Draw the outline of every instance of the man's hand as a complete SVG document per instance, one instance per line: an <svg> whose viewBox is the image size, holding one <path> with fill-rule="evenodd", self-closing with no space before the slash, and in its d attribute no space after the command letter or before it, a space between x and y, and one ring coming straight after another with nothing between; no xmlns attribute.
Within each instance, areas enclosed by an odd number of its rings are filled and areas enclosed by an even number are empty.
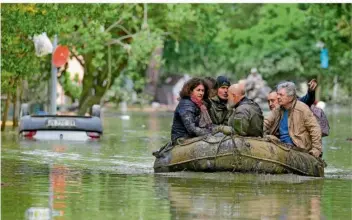
<svg viewBox="0 0 352 220"><path fill-rule="evenodd" d="M213 130L212 133L213 135L219 132L221 132L226 135L233 135L234 133L234 129L232 127L228 126L218 125L220 126L216 126Z"/></svg>
<svg viewBox="0 0 352 220"><path fill-rule="evenodd" d="M321 153L320 150L319 150L315 148L314 148L310 150L309 153L310 154L317 158L319 157Z"/></svg>
<svg viewBox="0 0 352 220"><path fill-rule="evenodd" d="M280 139L273 135L265 135L264 137L269 140L272 141L276 142L280 142Z"/></svg>
<svg viewBox="0 0 352 220"><path fill-rule="evenodd" d="M308 91L311 92L315 91L315 90L317 86L318 85L316 80L314 79L312 79L308 84Z"/></svg>
<svg viewBox="0 0 352 220"><path fill-rule="evenodd" d="M234 129L232 127L228 126L223 126L221 132L225 134L226 135L233 135L234 133Z"/></svg>

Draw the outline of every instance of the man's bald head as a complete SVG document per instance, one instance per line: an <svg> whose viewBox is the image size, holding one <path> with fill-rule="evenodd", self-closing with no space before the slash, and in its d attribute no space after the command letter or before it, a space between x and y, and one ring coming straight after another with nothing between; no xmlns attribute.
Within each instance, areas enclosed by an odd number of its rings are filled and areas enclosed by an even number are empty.
<svg viewBox="0 0 352 220"><path fill-rule="evenodd" d="M238 81L238 84L241 85L239 86L243 88L243 90L245 90L246 80L247 79L242 79Z"/></svg>
<svg viewBox="0 0 352 220"><path fill-rule="evenodd" d="M240 84L234 84L230 86L228 90L231 93L238 96L243 96L245 95L245 91L244 87Z"/></svg>
<svg viewBox="0 0 352 220"><path fill-rule="evenodd" d="M238 103L245 95L245 91L244 87L240 84L234 84L230 86L228 90L229 96L228 102L231 107L232 105L232 107Z"/></svg>

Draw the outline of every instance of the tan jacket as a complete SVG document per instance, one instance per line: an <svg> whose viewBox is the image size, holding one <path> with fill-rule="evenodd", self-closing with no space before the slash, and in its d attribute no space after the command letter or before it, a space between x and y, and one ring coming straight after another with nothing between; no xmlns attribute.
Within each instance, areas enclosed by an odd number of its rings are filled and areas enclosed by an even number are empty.
<svg viewBox="0 0 352 220"><path fill-rule="evenodd" d="M289 134L293 142L298 148L302 149L306 152L317 151L322 152L321 129L315 117L312 112L307 105L300 101L296 100L293 104L288 113L288 120ZM264 119L264 133L267 134L278 136L279 126L280 121L283 115L283 108L279 108L272 111L269 116Z"/></svg>

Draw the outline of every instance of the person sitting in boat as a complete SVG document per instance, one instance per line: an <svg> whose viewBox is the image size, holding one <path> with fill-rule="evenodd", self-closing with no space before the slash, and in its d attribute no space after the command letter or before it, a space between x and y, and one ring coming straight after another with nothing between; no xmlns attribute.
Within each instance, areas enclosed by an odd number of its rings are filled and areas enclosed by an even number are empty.
<svg viewBox="0 0 352 220"><path fill-rule="evenodd" d="M239 84L234 84L230 86L228 91L229 95L228 101L229 109L231 109L231 115L228 121L228 125L234 129L235 133L242 136L263 137L263 113L261 109L257 103L250 99L245 96L245 91L244 87Z"/></svg>
<svg viewBox="0 0 352 220"><path fill-rule="evenodd" d="M322 137L328 136L329 134L329 129L330 129L328 120L323 110L321 109L316 108L315 104L315 88L317 87L317 83L315 79L312 79L308 84L308 91L306 95L300 98L297 99L309 106L311 111L312 111L318 122L322 131ZM275 109L280 107L279 103L278 105L277 92L275 91L271 91L267 97L268 101L269 108L272 112Z"/></svg>
<svg viewBox="0 0 352 220"><path fill-rule="evenodd" d="M306 104L310 107L312 106L312 105L315 101L315 90L317 86L317 81L314 79L312 79L308 84L308 91L306 95L302 97L298 98L298 100ZM272 90L268 95L267 98L268 105L270 110L272 111L277 108L281 107L280 106L278 103L278 99L276 90Z"/></svg>
<svg viewBox="0 0 352 220"><path fill-rule="evenodd" d="M192 78L184 84L183 88L180 92L180 101L177 106L174 113L173 122L171 132L171 138L173 145L175 145L181 142L185 139L194 137L201 136L211 133L212 129L212 122L206 107L203 103L203 100L208 98L208 94L209 90L208 85L203 79L199 78Z"/></svg>
<svg viewBox="0 0 352 220"><path fill-rule="evenodd" d="M213 89L216 95L213 96L208 99L205 99L208 111L213 124L218 125L227 125L228 120L231 113L227 108L228 92L228 87L230 86L230 82L228 78L224 76L220 76L218 77L217 77L215 85Z"/></svg>
<svg viewBox="0 0 352 220"><path fill-rule="evenodd" d="M292 82L282 82L277 87L278 102L280 107L270 112L269 116L264 119L264 130L265 134L273 135L279 138L281 142L294 146L316 157L321 156L322 152L321 131L320 127L314 115L307 105L297 99L296 90L296 85Z"/></svg>

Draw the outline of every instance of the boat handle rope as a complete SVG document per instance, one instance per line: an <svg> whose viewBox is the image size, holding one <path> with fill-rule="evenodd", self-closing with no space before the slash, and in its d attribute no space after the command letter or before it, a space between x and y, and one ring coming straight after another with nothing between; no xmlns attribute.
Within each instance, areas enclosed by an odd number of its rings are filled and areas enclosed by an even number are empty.
<svg viewBox="0 0 352 220"><path fill-rule="evenodd" d="M292 170L304 175L310 176L309 174L296 168L292 167L289 165L282 163L281 162L269 159L262 158L250 155L244 154L243 153L240 155L255 159L262 160L268 162L270 162L278 164L284 167Z"/></svg>
<svg viewBox="0 0 352 220"><path fill-rule="evenodd" d="M307 176L312 176L305 172L285 164L278 161L256 157L254 156L241 153L241 156L250 157L248 158L256 159L268 162L270 162L281 165L282 166L296 172ZM217 157L233 155L234 154L224 153L226 154L222 154L214 156L209 156L201 157L194 159L185 160L180 162L172 163L165 166L168 167L169 167L185 163L192 162L205 159L214 159Z"/></svg>
<svg viewBox="0 0 352 220"><path fill-rule="evenodd" d="M242 153L236 148L238 152L237 153L241 156L249 157L249 158L262 160L263 161L275 163L292 170L302 174L305 175L309 176L309 174L305 172L291 166L274 160L263 158L258 157ZM231 137L232 140L234 145L234 151L236 146L235 142L234 137ZM280 148L284 150L288 150L289 151L291 149L285 149L280 146L277 144L274 145L281 147ZM244 138L243 137L242 140L244 144L245 142Z"/></svg>
<svg viewBox="0 0 352 220"><path fill-rule="evenodd" d="M226 134L223 138L222 136L222 138L218 144L217 143L217 148L216 153L214 159L214 166L216 166L216 161L220 146L223 141L227 136Z"/></svg>
<svg viewBox="0 0 352 220"><path fill-rule="evenodd" d="M235 137L230 136L232 141L234 145L234 155L236 150L240 156L244 156L249 158L261 160L263 161L275 163L280 165L286 168L290 169L299 173L305 175L309 176L309 174L305 172L285 164L278 161L273 160L269 159L262 158L250 155L241 153L237 148L236 145L234 138ZM169 164L168 166L170 166L177 165L182 163L196 161L204 159L210 159L210 158L214 159L214 165L216 165L216 160L218 156L219 149L221 144L228 135L225 135L220 141L217 145L217 148L215 156L212 156L202 157L194 159L186 160L180 163ZM225 156L230 154L223 154L225 155L219 155L221 156ZM243 143L245 142L243 137L242 139Z"/></svg>

